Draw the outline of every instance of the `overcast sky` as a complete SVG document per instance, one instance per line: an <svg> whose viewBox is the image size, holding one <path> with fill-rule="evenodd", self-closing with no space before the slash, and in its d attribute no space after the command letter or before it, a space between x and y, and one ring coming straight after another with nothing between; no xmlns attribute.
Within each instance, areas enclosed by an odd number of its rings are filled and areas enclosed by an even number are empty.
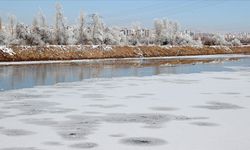
<svg viewBox="0 0 250 150"><path fill-rule="evenodd" d="M250 0L56 0L0 0L0 15L5 22L7 17L10 14L16 14L18 21L25 23L31 23L34 16L40 8L46 16L49 23L53 23L55 10L54 8L56 2L60 2L63 6L64 13L67 18L69 24L75 23L81 9L88 14L97 13L102 16L107 25L128 26L134 22L139 22L146 27L152 27L154 18L165 18L179 22L184 27L190 29L194 29L198 31L217 32L250 32Z"/></svg>

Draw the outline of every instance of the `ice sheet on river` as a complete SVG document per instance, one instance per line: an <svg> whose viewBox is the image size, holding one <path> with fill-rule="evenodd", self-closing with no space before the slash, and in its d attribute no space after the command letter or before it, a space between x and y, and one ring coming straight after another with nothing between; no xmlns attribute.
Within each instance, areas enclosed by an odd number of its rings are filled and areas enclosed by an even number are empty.
<svg viewBox="0 0 250 150"><path fill-rule="evenodd" d="M234 149L246 150L250 150L250 145L249 141L250 137L250 95L249 91L250 87L250 68L245 67L240 69L235 68L235 72L207 72L192 74L162 75L147 77L128 77L105 79L91 79L73 83L62 83L51 86L42 86L34 88L0 92L0 150L56 150L89 149L105 150L114 149L124 150L131 149L163 150L167 149L176 150L236 150Z"/></svg>

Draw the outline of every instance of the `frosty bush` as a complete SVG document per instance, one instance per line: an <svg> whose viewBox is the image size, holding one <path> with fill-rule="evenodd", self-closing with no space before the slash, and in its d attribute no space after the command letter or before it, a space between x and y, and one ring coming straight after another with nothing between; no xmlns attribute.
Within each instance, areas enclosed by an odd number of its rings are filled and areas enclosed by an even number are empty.
<svg viewBox="0 0 250 150"><path fill-rule="evenodd" d="M42 45L45 43L41 40L41 36L40 36L33 31L33 32L31 31L29 27L28 27L23 24L18 23L16 26L16 33L15 31L16 39L10 44L19 45ZM35 28L34 28L33 30L39 30Z"/></svg>
<svg viewBox="0 0 250 150"><path fill-rule="evenodd" d="M221 35L216 34L216 35L213 36L212 39L213 40L215 45L225 46L229 46L232 44L230 42L226 41L225 37Z"/></svg>
<svg viewBox="0 0 250 150"><path fill-rule="evenodd" d="M4 32L0 31L0 45L6 45L5 37L6 37L4 34Z"/></svg>
<svg viewBox="0 0 250 150"><path fill-rule="evenodd" d="M120 35L120 31L119 28L109 28L107 27L104 31L104 44L109 45L120 45L121 39Z"/></svg>
<svg viewBox="0 0 250 150"><path fill-rule="evenodd" d="M235 39L231 41L232 45L235 46L241 46L242 44L240 40L239 39Z"/></svg>
<svg viewBox="0 0 250 150"><path fill-rule="evenodd" d="M169 21L165 19L158 19L154 21L155 31L155 42L156 44L165 45L183 45L185 46L190 45L188 46L196 45L201 46L202 44L200 40L195 40L188 34L184 33L180 31L180 27L178 23L177 22Z"/></svg>
<svg viewBox="0 0 250 150"><path fill-rule="evenodd" d="M41 41L37 42L38 45L49 44L53 44L52 34L48 28L47 24L46 23L46 19L42 12L40 11L39 11L38 15L34 18L32 27L31 31L32 33L36 38L40 40Z"/></svg>
<svg viewBox="0 0 250 150"><path fill-rule="evenodd" d="M196 40L193 39L190 35L186 34L181 34L176 37L176 41L177 45L190 46L195 46L202 47L203 44L202 43L200 39Z"/></svg>

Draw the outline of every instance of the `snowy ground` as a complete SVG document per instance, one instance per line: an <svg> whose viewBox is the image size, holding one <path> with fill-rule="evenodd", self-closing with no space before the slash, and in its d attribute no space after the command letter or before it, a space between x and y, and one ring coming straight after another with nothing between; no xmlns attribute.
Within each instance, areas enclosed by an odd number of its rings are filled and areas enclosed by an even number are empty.
<svg viewBox="0 0 250 150"><path fill-rule="evenodd" d="M9 55L14 55L15 53L12 49L5 46L1 46L0 44L0 52L2 52Z"/></svg>
<svg viewBox="0 0 250 150"><path fill-rule="evenodd" d="M250 150L250 141L250 95L249 91L250 87L250 68L246 67L233 68L235 72L207 72L192 74L162 75L147 77L128 77L105 79L93 79L72 83L63 83L52 86L44 86L27 89L0 92L0 150L60 150L83 149L91 148L101 150L119 149L120 150L167 150L165 149L175 150Z"/></svg>

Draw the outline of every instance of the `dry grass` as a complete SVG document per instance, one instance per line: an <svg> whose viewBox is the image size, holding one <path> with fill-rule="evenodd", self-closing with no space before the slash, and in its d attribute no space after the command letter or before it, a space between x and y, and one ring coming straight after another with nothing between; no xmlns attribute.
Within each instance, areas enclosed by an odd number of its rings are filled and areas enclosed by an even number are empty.
<svg viewBox="0 0 250 150"><path fill-rule="evenodd" d="M139 46L135 47L125 46L113 46L111 50L103 50L100 48L93 48L90 46L80 46L76 45L77 46L55 46L33 47L29 47L13 46L11 47L16 54L11 56L12 55L5 54L0 52L0 61L28 61L51 60L62 60L85 59L92 59L115 58L123 58L142 57L140 56L147 57L152 57L173 56L201 55L227 54L250 54L250 46L242 47L232 47L228 48L222 47L205 47L201 48L197 47L171 47L149 46Z"/></svg>

